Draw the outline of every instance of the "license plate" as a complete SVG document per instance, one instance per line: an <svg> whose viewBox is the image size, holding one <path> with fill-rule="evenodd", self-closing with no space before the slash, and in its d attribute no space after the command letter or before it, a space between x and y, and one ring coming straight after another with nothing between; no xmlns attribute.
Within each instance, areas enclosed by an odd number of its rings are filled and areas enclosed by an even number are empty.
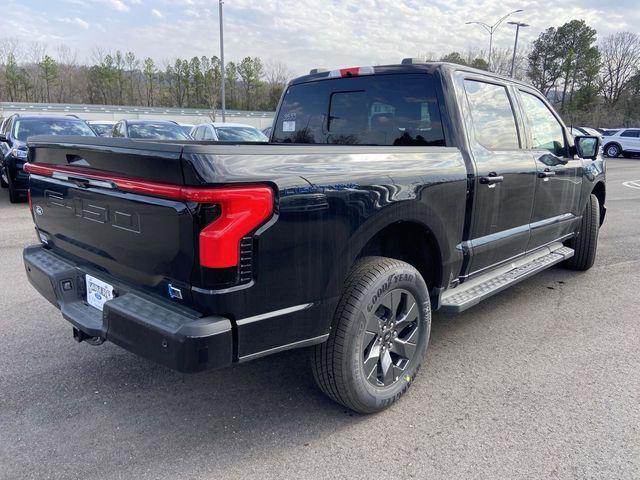
<svg viewBox="0 0 640 480"><path fill-rule="evenodd" d="M101 311L103 310L105 302L114 298L114 288L113 286L94 277L86 274L87 303Z"/></svg>

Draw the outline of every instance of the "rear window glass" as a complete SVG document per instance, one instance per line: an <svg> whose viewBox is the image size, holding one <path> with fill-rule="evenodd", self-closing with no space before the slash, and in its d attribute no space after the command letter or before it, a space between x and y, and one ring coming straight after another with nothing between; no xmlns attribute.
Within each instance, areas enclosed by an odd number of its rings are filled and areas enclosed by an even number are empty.
<svg viewBox="0 0 640 480"><path fill-rule="evenodd" d="M178 125L172 124L150 124L152 123L137 124L133 123L128 126L129 137L136 139L148 139L171 140L185 140L190 139L190 136L184 132L183 128Z"/></svg>
<svg viewBox="0 0 640 480"><path fill-rule="evenodd" d="M87 136L95 136L94 132L84 121L72 119L19 119L15 121L14 135L18 140L25 141L31 136L44 135L64 135Z"/></svg>
<svg viewBox="0 0 640 480"><path fill-rule="evenodd" d="M399 74L356 77L313 82L289 87L284 97L273 135L273 141L277 143L309 143L410 146L445 146L445 140L432 76L427 74Z"/></svg>

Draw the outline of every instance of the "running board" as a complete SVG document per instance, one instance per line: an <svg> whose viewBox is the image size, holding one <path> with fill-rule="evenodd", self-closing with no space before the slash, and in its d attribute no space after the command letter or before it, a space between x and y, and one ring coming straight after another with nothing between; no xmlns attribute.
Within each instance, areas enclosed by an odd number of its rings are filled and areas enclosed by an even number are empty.
<svg viewBox="0 0 640 480"><path fill-rule="evenodd" d="M574 255L574 250L558 242L531 253L522 258L468 281L455 288L448 290L442 294L440 311L450 313L459 313L477 304L481 301L531 276L560 262L570 258Z"/></svg>

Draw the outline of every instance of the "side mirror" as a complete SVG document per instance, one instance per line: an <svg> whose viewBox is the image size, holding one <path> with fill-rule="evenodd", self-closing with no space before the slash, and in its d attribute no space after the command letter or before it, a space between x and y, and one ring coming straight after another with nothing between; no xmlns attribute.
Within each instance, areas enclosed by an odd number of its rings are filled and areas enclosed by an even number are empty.
<svg viewBox="0 0 640 480"><path fill-rule="evenodd" d="M576 136L574 140L575 143L576 153L579 157L586 159L595 160L597 157L599 152L601 140L600 137L594 136Z"/></svg>

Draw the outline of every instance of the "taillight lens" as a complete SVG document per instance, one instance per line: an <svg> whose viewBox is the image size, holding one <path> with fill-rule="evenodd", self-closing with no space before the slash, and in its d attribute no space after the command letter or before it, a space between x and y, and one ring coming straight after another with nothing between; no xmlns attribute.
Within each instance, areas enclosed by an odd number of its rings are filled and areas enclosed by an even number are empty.
<svg viewBox="0 0 640 480"><path fill-rule="evenodd" d="M211 189L205 190L207 203L218 205L221 213L199 233L199 254L201 266L209 268L225 268L237 266L239 262L241 240L265 222L273 213L273 206L274 202L272 189L265 186L248 186Z"/></svg>

